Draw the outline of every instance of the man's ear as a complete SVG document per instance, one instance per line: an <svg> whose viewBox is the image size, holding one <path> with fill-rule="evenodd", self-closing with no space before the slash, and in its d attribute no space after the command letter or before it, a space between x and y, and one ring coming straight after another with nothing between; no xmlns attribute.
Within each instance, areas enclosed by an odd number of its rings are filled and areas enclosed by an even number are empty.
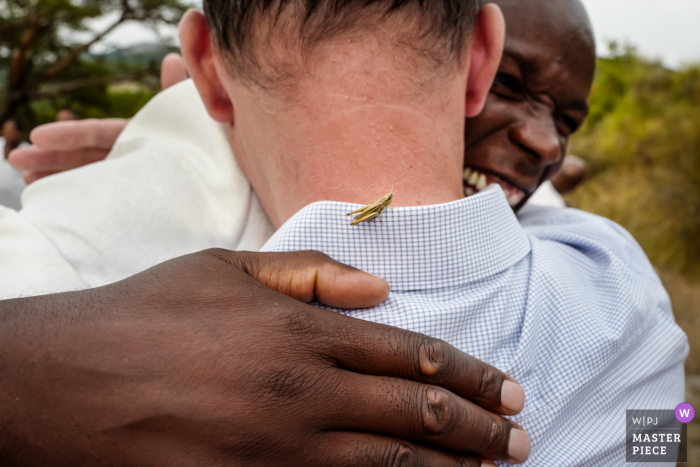
<svg viewBox="0 0 700 467"><path fill-rule="evenodd" d="M182 53L188 70L206 107L208 112L213 119L221 123L232 123L234 114L232 102L221 81L215 65L216 56L205 17L199 12L195 10L189 10L181 20L179 28L179 35Z"/></svg>
<svg viewBox="0 0 700 467"><path fill-rule="evenodd" d="M469 118L477 116L482 111L502 58L505 38L505 20L499 7L494 4L487 4L481 9L475 27L470 57L470 62L467 89L465 116Z"/></svg>

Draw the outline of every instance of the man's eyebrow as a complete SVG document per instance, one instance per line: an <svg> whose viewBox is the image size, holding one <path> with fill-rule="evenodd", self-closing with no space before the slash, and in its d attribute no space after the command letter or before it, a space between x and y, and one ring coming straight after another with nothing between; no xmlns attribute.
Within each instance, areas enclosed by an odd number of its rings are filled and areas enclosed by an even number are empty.
<svg viewBox="0 0 700 467"><path fill-rule="evenodd" d="M520 53L513 48L506 46L504 49L502 57L501 62L502 63L509 61L513 61L517 63L521 63L531 67L532 65L529 60L528 60Z"/></svg>
<svg viewBox="0 0 700 467"><path fill-rule="evenodd" d="M531 73L539 73L537 61L529 58L522 52L513 47L505 46L502 58L502 63L512 62L518 65L522 69L528 70ZM576 100L578 101L564 102L556 102L557 106L562 109L578 111L582 113L586 116L588 115L590 108L588 101Z"/></svg>

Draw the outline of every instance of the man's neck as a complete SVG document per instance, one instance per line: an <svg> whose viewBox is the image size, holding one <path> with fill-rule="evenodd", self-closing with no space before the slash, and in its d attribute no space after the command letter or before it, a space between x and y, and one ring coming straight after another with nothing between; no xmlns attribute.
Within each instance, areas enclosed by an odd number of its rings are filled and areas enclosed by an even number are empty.
<svg viewBox="0 0 700 467"><path fill-rule="evenodd" d="M227 94L232 97L234 118L229 127L229 140L240 166L258 195L273 224L278 227L302 208L314 202L324 200L366 204L387 194L393 188L396 192L394 206L415 206L447 203L463 197L462 176L467 73L465 68L431 70L424 62L416 69L384 41L371 37L357 36L317 53L300 75L287 86L264 90L232 78L225 80Z"/></svg>
<svg viewBox="0 0 700 467"><path fill-rule="evenodd" d="M249 138L254 129L239 123L230 127L229 138L240 165L255 190L274 225L278 227L303 207L322 200L367 204L395 189L394 206L412 206L442 204L462 198L463 129L464 119L460 102L427 107L399 105L389 100L380 101L344 95L324 95L322 109L313 105L313 117L296 113L280 112L266 120L265 129L253 143ZM238 157L252 146L265 146L265 152L259 150L252 156ZM253 107L240 112L256 112Z"/></svg>

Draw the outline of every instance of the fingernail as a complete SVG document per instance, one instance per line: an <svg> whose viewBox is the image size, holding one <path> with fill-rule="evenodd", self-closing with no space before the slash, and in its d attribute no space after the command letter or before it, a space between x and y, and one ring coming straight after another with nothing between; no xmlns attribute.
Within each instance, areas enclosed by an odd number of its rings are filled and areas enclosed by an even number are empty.
<svg viewBox="0 0 700 467"><path fill-rule="evenodd" d="M525 394L523 388L516 383L506 379L502 386L501 401L502 406L511 413L520 413L524 407L525 399Z"/></svg>
<svg viewBox="0 0 700 467"><path fill-rule="evenodd" d="M497 467L495 463L488 461L482 461L480 467Z"/></svg>
<svg viewBox="0 0 700 467"><path fill-rule="evenodd" d="M517 429L511 429L508 451L510 458L519 463L521 463L528 459L531 449L531 441L529 436L525 431Z"/></svg>

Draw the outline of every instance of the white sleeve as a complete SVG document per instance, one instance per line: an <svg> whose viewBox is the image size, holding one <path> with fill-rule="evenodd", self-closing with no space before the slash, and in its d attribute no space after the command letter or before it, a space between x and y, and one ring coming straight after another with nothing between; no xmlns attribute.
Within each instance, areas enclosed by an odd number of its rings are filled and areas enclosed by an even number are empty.
<svg viewBox="0 0 700 467"><path fill-rule="evenodd" d="M196 153L165 144L154 147L144 140L143 146L122 157L101 162L39 181L26 190L23 199L24 209L18 214L54 245L83 281L93 288L124 279L170 259L214 247L234 249L242 234L251 204L251 192L246 181L237 191L227 183L219 185L209 176L206 164L201 164Z"/></svg>
<svg viewBox="0 0 700 467"><path fill-rule="evenodd" d="M56 292L82 289L88 287L48 238L14 210L0 206L0 299L8 299Z"/></svg>
<svg viewBox="0 0 700 467"><path fill-rule="evenodd" d="M264 235L267 220L247 180L236 164L223 128L208 116L193 84L188 81L159 94L135 117L121 136L108 160L45 178L30 185L23 194L23 209L18 213L5 211L0 227L1 271L4 287L0 285L0 295L7 297L35 289L37 293L56 292L103 285L126 278L165 261L187 254L214 247L233 249L261 247L270 234ZM245 229L254 219L260 239Z"/></svg>

